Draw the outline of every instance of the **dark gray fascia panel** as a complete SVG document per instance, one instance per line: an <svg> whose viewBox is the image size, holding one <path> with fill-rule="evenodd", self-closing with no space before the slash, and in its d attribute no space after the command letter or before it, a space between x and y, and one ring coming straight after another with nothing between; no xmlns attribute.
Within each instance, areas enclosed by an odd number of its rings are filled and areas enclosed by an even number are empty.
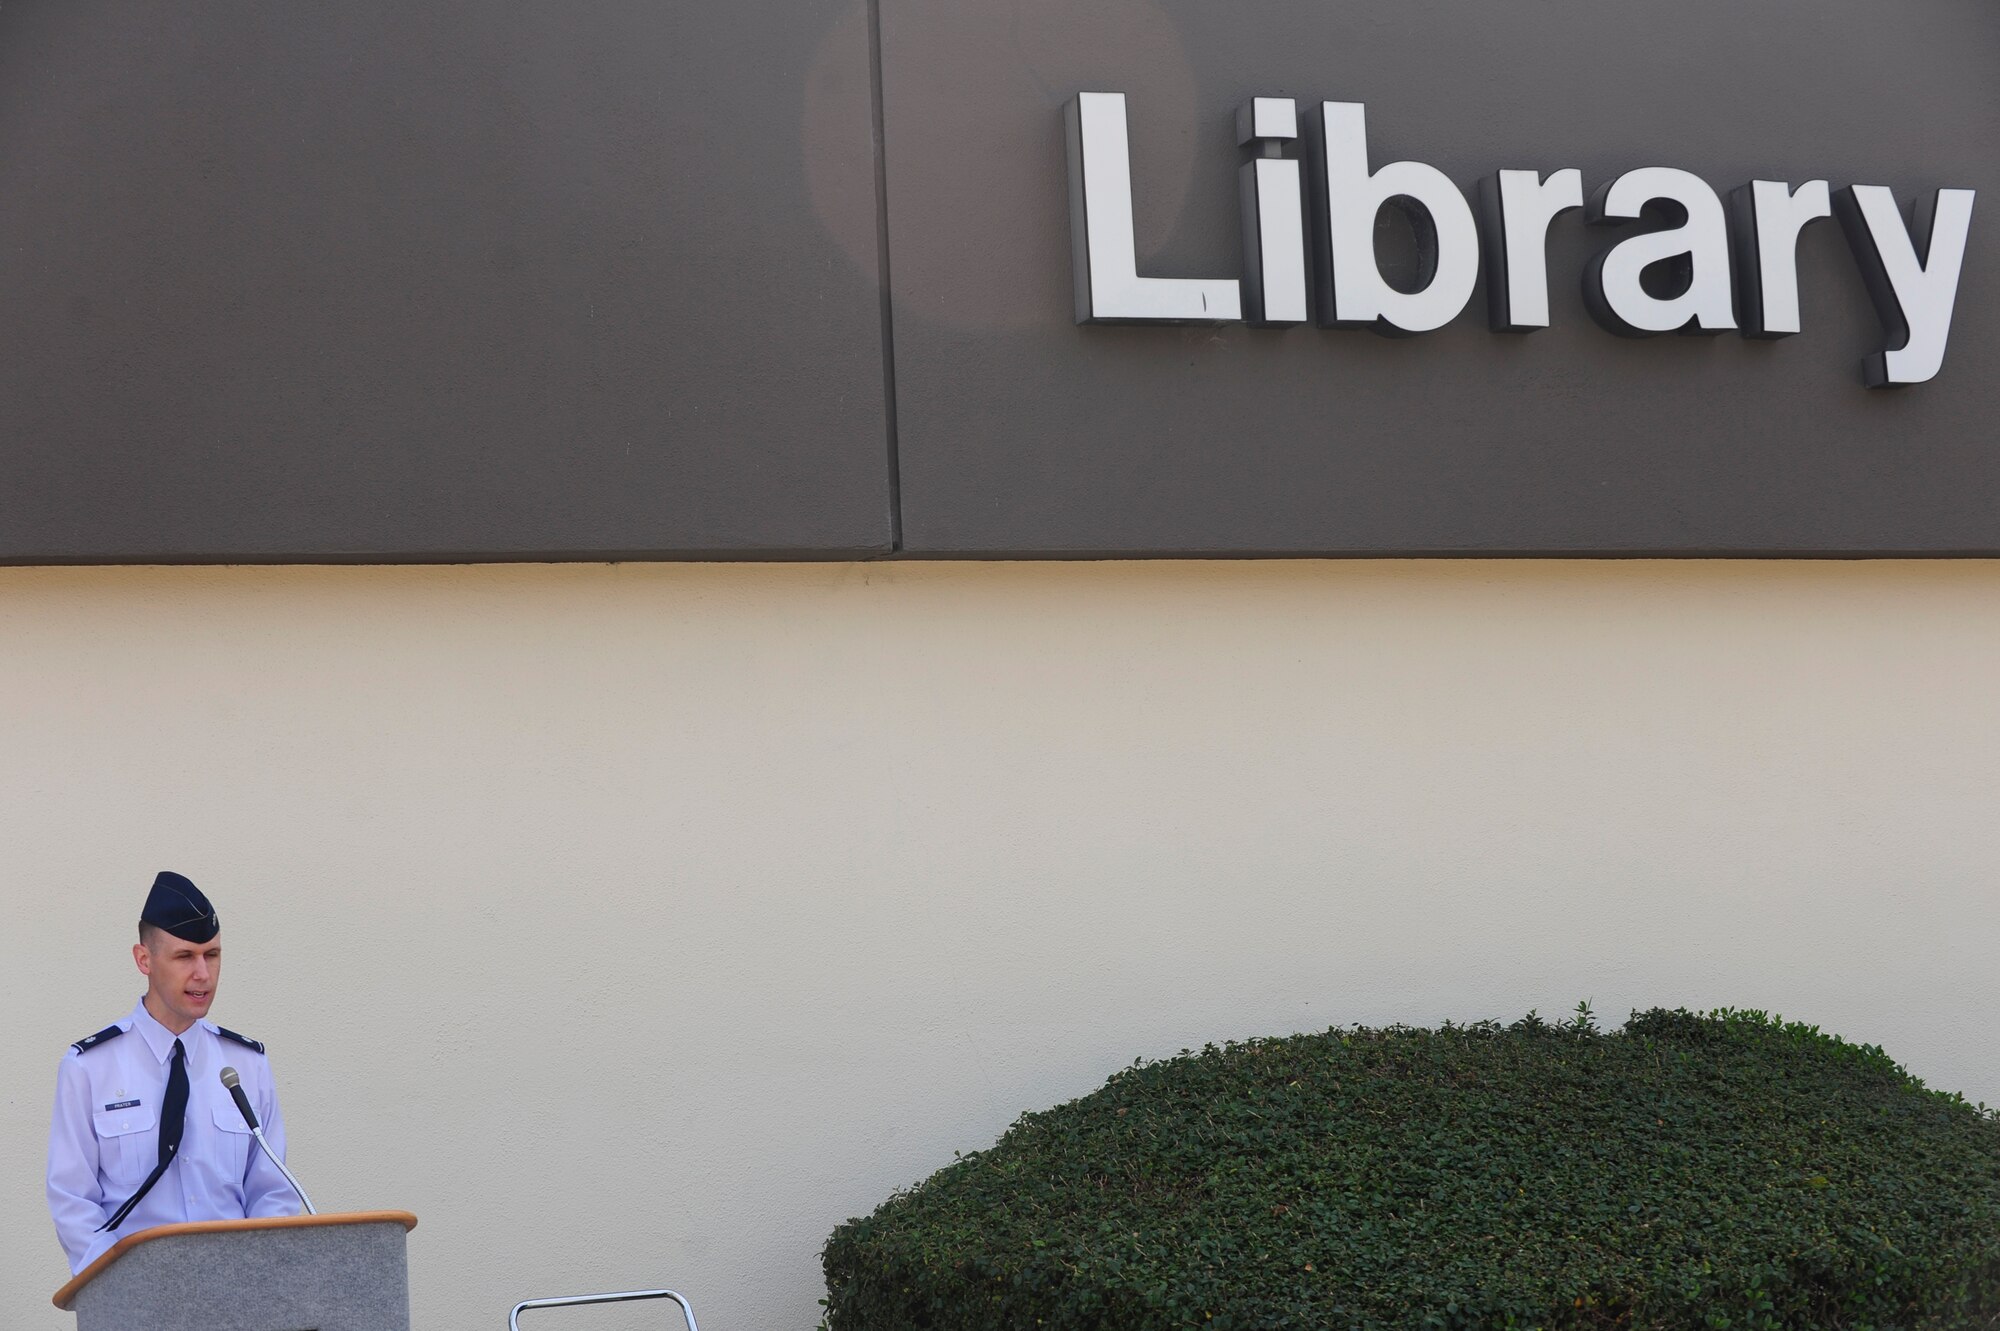
<svg viewBox="0 0 2000 1331"><path fill-rule="evenodd" d="M883 378L868 21L846 0L735 0L723 6L630 1L132 6L68 1L0 8L0 562L74 562L823 557L884 553L894 540Z"/></svg>
<svg viewBox="0 0 2000 1331"><path fill-rule="evenodd" d="M1549 0L993 3L988 0L881 0L903 550L912 557L1182 555L2000 555L2000 7L1977 0L1681 0L1660 6ZM1943 370L1932 382L1890 391L1865 387L1860 369L1885 338L1850 245L1834 220L1808 225L1797 248L1803 333L1771 341L1737 335L1615 337L1587 311L1581 283L1593 256L1649 224L1587 225L1580 210L1556 218L1548 242L1551 327L1528 334L1489 331L1484 276L1459 317L1437 331L1394 340L1357 328L1077 324L1064 106L1085 90L1127 93L1139 272L1205 279L1242 274L1237 110L1255 96L1296 98L1303 118L1325 100L1365 103L1371 166L1410 158L1439 167L1466 194L1499 169L1580 169L1586 195L1634 167L1671 166L1699 175L1723 198L1751 180L1889 185L1903 207L1943 187L1979 189Z"/></svg>

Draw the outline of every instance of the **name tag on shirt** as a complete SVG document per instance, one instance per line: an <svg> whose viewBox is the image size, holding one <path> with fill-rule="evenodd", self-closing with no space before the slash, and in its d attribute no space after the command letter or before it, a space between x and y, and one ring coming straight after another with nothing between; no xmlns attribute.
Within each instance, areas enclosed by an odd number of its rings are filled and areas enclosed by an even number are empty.
<svg viewBox="0 0 2000 1331"><path fill-rule="evenodd" d="M106 1112L110 1112L139 1107L141 1101L137 1099L131 1099L105 1104L102 1109Z"/></svg>

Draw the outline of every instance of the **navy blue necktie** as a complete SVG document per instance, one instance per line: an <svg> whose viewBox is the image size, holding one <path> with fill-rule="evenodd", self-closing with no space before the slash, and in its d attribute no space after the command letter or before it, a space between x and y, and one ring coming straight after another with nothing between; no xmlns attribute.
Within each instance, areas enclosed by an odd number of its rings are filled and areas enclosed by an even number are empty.
<svg viewBox="0 0 2000 1331"><path fill-rule="evenodd" d="M180 1040L175 1039L168 1079L162 1103L157 1165L138 1189L97 1232L115 1229L156 1184L176 1157L183 1135L189 1090L184 1048Z"/></svg>

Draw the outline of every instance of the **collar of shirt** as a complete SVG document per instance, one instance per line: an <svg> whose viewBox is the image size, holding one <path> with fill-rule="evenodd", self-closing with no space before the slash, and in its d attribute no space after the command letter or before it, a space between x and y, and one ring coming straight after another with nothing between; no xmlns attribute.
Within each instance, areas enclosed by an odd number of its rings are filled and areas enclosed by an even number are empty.
<svg viewBox="0 0 2000 1331"><path fill-rule="evenodd" d="M141 1036L149 1049L163 1066L171 1057L174 1042L179 1038L189 1057L193 1056L195 1030L204 1024L199 1021L178 1036L159 1023L146 1008L143 996L136 1005L132 1015L133 1031Z"/></svg>

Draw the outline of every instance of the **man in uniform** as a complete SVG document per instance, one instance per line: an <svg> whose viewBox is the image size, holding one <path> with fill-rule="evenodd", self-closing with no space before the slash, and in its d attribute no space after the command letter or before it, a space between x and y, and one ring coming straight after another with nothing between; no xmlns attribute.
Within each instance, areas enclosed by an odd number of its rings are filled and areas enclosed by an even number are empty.
<svg viewBox="0 0 2000 1331"><path fill-rule="evenodd" d="M219 1076L224 1066L234 1066L273 1151L283 1154L284 1132L264 1045L208 1021L220 970L219 920L207 899L187 877L166 871L158 874L142 911L134 957L147 991L129 1015L71 1046L59 1066L47 1164L47 1194L50 1210L73 1273L80 1271L126 1234L174 1222L289 1215L299 1210L299 1199L280 1171L256 1149L248 1127Z"/></svg>

